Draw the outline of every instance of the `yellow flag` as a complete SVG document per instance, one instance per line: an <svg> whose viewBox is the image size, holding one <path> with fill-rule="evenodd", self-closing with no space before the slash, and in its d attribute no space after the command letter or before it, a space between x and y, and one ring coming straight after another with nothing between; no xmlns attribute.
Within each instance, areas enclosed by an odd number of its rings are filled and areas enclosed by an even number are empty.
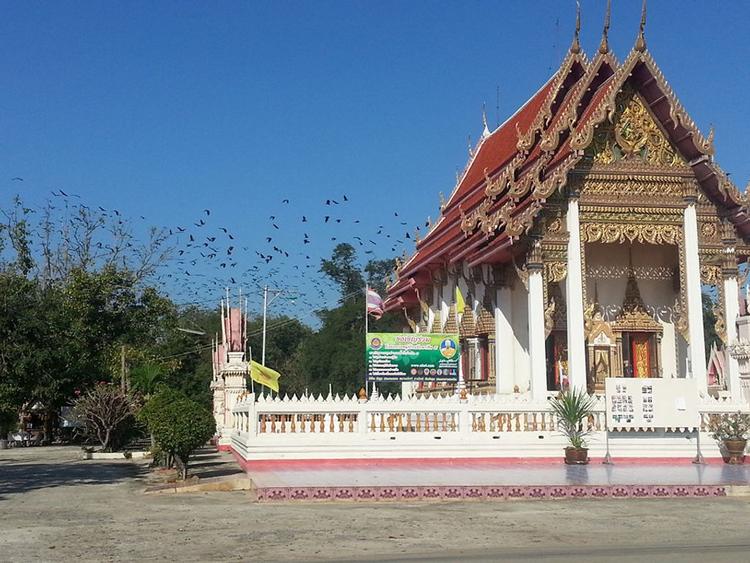
<svg viewBox="0 0 750 563"><path fill-rule="evenodd" d="M280 378L280 374L274 370L254 361L251 361L250 372L251 377L254 381L271 389L279 393L279 388L278 379Z"/></svg>
<svg viewBox="0 0 750 563"><path fill-rule="evenodd" d="M459 314L463 313L465 306L465 301L459 286L457 284L455 289L457 313Z"/></svg>

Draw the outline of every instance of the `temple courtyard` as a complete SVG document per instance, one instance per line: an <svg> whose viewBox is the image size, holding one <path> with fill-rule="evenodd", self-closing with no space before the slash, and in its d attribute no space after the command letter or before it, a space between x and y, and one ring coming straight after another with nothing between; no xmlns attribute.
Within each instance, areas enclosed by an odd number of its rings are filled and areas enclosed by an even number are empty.
<svg viewBox="0 0 750 563"><path fill-rule="evenodd" d="M146 463L134 461L79 461L79 448L41 447L0 451L0 558L4 561L82 561L160 559L191 561L246 560L282 561L287 560L530 560L571 561L586 557L599 561L659 560L664 561L733 561L744 558L750 546L747 530L750 497L637 499L617 500L604 499L497 501L344 502L256 503L248 491L146 495L144 491L151 481ZM230 476L238 471L228 454L210 454L197 459L196 468L204 477Z"/></svg>

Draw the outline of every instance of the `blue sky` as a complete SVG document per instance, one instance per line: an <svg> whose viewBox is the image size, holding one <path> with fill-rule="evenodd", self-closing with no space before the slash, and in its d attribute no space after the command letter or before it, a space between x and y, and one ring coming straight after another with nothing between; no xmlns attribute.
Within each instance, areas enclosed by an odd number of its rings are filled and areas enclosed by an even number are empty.
<svg viewBox="0 0 750 563"><path fill-rule="evenodd" d="M319 261L339 241L376 240L361 247L363 259L401 253L405 231L438 214L438 191L449 195L467 159L467 138L480 135L483 101L491 124L504 120L555 71L570 42L576 9L573 1L359 2L4 2L0 30L4 52L0 59L0 202L19 191L28 202L41 204L54 188L80 194L81 200L159 225L187 225L201 217L204 207L212 210L206 230L226 226L237 240L237 272L259 262L255 250L267 253L266 235L288 253L259 271L277 270L269 281L295 288L319 306L332 298L314 293L310 285ZM742 189L750 178L750 164L745 149L750 110L747 105L750 2L662 1L649 3L647 45L685 107L703 131L715 125L717 160ZM632 47L640 16L639 0L614 2L610 42L621 61ZM582 45L593 54L601 35L604 1L583 0ZM188 279L185 288L170 287L179 299L219 299L216 287L196 289ZM234 277L258 303L256 279ZM194 266L210 276L231 276L208 262ZM309 318L309 307L298 302L284 304L290 312ZM495 109L496 87L501 87L499 116ZM187 279L173 263L174 279ZM340 206L325 206L325 199L336 199ZM313 241L304 246L303 232Z"/></svg>

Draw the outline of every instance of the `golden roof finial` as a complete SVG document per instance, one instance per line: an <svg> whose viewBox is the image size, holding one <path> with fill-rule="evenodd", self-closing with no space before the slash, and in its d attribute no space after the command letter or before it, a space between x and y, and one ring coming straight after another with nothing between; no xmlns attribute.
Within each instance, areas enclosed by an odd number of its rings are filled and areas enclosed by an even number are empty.
<svg viewBox="0 0 750 563"><path fill-rule="evenodd" d="M611 0L607 0L603 33L599 48L599 53L604 54L609 53L608 37L608 33L610 25L611 13Z"/></svg>
<svg viewBox="0 0 750 563"><path fill-rule="evenodd" d="M581 11L580 0L576 0L576 22L574 36L573 41L570 48L570 53L577 54L581 52L579 37L580 33L581 21Z"/></svg>
<svg viewBox="0 0 750 563"><path fill-rule="evenodd" d="M641 19L639 29L639 33L636 41L635 48L636 51L642 52L646 50L645 34L646 16L646 8L647 4L646 0L643 0L642 4Z"/></svg>

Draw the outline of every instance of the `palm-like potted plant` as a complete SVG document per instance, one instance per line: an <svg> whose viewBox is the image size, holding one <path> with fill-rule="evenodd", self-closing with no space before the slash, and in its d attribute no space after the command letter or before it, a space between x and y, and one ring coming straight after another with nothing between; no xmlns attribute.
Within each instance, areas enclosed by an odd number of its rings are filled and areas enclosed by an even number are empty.
<svg viewBox="0 0 750 563"><path fill-rule="evenodd" d="M584 388L572 388L564 391L551 400L551 408L557 419L559 431L568 439L570 446L565 448L565 464L588 464L588 450L585 438L591 433L588 423L588 418L594 413L595 401Z"/></svg>
<svg viewBox="0 0 750 563"><path fill-rule="evenodd" d="M709 425L709 430L714 438L723 444L728 456L724 458L725 462L731 464L740 464L744 463L744 452L747 445L747 437L750 432L750 415L739 412L731 414L714 415L710 418Z"/></svg>

